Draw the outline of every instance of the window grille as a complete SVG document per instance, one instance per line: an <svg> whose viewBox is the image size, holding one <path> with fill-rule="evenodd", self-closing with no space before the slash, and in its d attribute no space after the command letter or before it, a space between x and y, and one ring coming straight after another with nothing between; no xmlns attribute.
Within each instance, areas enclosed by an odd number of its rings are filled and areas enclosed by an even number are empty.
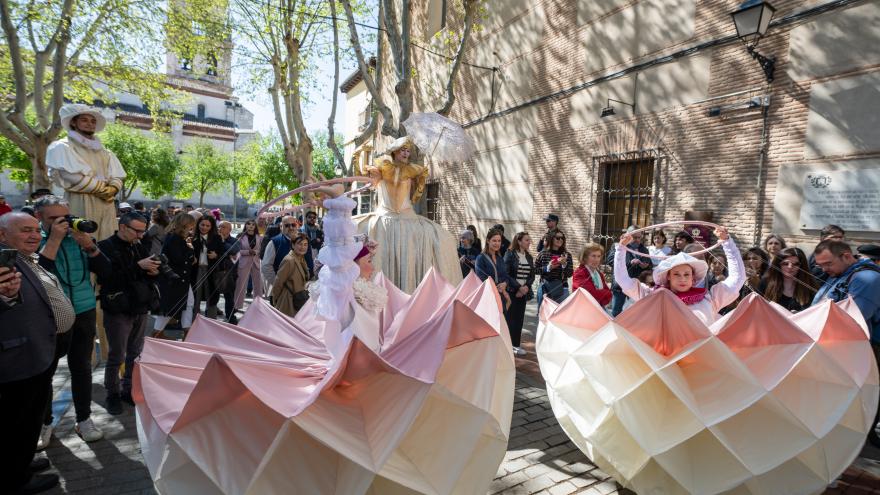
<svg viewBox="0 0 880 495"><path fill-rule="evenodd" d="M596 194L596 203L592 239L608 250L627 227L634 224L643 227L654 223L654 190L656 166L661 157L655 150L623 153L600 157L594 157L594 179L597 183Z"/></svg>

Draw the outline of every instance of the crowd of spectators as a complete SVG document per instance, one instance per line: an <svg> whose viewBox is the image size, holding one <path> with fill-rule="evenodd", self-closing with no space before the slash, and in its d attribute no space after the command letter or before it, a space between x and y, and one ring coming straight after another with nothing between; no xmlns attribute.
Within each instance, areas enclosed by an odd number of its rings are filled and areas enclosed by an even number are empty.
<svg viewBox="0 0 880 495"><path fill-rule="evenodd" d="M240 232L215 209L158 207L148 210L142 202L118 203L117 231L105 239L93 239L93 222L73 215L67 201L44 190L36 190L31 202L19 211L13 211L0 195L0 356L0 422L10 429L4 445L4 462L0 464L0 493L40 493L58 484L58 476L42 472L50 467L47 459L34 456L53 441L52 379L60 360L66 356L70 374L76 433L86 442L101 441L104 432L92 417L92 389L93 359L99 326L106 336L107 354L103 376L105 394L103 406L110 415L117 415L134 406L132 382L135 361L141 353L146 335L182 339L198 314L235 323L249 296L260 297L270 293L279 309L292 316L307 299L305 283L315 277L314 260L324 241L316 212L307 212L305 219L286 216L277 220L279 231L273 236L264 218L247 220Z"/></svg>

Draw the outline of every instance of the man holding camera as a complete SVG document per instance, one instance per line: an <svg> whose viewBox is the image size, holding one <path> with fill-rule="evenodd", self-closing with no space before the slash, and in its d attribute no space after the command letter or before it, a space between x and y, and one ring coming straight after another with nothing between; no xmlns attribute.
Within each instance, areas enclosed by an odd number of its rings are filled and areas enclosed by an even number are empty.
<svg viewBox="0 0 880 495"><path fill-rule="evenodd" d="M60 358L66 354L71 377L72 396L76 415L76 432L85 442L93 442L103 438L103 434L91 420L91 401L92 371L91 360L96 332L96 313L95 290L89 273L108 261L101 254L89 232L94 232L96 225L84 219L76 219L70 215L68 201L53 195L46 195L34 203L36 217L40 223L41 236L40 251L40 264L57 277L65 294L73 306L76 316L71 330L57 335L55 358L51 367L53 375ZM50 395L46 405L42 430L37 445L37 451L46 448L50 442L52 431L51 384Z"/></svg>
<svg viewBox="0 0 880 495"><path fill-rule="evenodd" d="M107 393L107 412L115 416L123 412L122 402L135 405L131 396L132 376L135 359L140 355L143 346L148 313L158 301L158 293L153 282L159 273L161 262L150 255L148 246L139 243L147 228L146 221L139 213L131 212L119 218L117 233L98 243L99 250L110 260L109 268L98 272L98 282L101 286L100 297L109 349L108 358L105 369L104 385ZM125 373L120 385L119 366L125 362Z"/></svg>

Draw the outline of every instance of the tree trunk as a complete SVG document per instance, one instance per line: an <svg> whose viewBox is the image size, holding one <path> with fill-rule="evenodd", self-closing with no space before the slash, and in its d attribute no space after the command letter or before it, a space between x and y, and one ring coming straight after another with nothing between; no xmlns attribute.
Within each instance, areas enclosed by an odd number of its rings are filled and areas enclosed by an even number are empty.
<svg viewBox="0 0 880 495"><path fill-rule="evenodd" d="M132 179L131 182L130 187L126 188L126 184L123 182L122 195L122 200L126 202L137 187L138 183L138 179Z"/></svg>
<svg viewBox="0 0 880 495"><path fill-rule="evenodd" d="M203 208L204 206L204 197L206 193L206 191L204 190L200 190L199 193L200 193L199 200L199 208Z"/></svg>
<svg viewBox="0 0 880 495"><path fill-rule="evenodd" d="M39 140L34 143L35 154L32 158L32 178L31 185L32 191L37 189L44 188L51 189L51 186L48 175L48 170L46 164L46 152L48 145L41 140Z"/></svg>

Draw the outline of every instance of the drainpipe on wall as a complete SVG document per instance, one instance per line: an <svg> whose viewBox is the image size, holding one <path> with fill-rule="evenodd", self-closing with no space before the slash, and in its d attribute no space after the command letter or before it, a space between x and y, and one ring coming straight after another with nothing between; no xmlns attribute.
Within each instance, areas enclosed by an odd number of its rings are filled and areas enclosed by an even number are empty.
<svg viewBox="0 0 880 495"><path fill-rule="evenodd" d="M760 246L763 223L764 209L763 203L764 197L764 193L763 189L764 185L763 177L764 171L764 165L766 160L767 150L768 121L770 106L770 86L768 83L766 93L767 102L763 108L763 113L762 117L763 121L760 147L756 188L756 213L755 226L753 238L753 246Z"/></svg>

